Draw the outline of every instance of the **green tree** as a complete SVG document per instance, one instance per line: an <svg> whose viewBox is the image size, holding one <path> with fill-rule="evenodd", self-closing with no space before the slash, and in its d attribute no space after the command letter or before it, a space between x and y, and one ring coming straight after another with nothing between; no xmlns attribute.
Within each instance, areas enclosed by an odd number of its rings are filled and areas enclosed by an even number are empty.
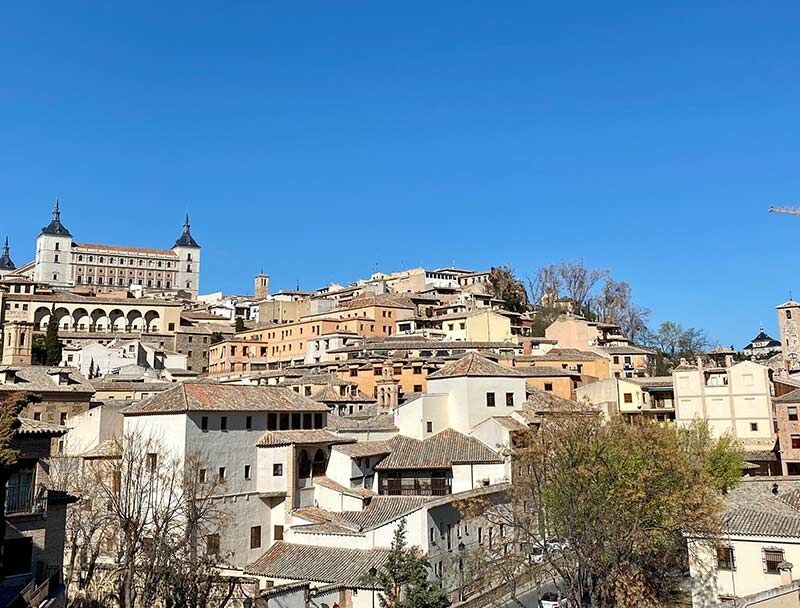
<svg viewBox="0 0 800 608"><path fill-rule="evenodd" d="M515 276L513 270L510 266L504 266L502 267L492 267L488 277L490 292L496 298L504 301L507 309L516 312L522 312L528 309L528 297L524 285Z"/></svg>
<svg viewBox="0 0 800 608"><path fill-rule="evenodd" d="M19 452L12 443L20 424L19 415L23 408L29 404L40 401L40 397L24 392L18 392L0 401L0 505L6 505L7 485L8 481L19 456ZM5 509L0 509L0 573L4 572L5 555L4 555L6 524Z"/></svg>
<svg viewBox="0 0 800 608"><path fill-rule="evenodd" d="M45 336L37 333L33 336L32 343L31 356L33 365L46 365L47 357L47 353L45 343Z"/></svg>
<svg viewBox="0 0 800 608"><path fill-rule="evenodd" d="M58 320L55 315L51 312L47 327L45 338L45 365L58 365L61 360L61 344L58 338Z"/></svg>
<svg viewBox="0 0 800 608"><path fill-rule="evenodd" d="M213 332L211 335L209 343L212 345L223 341L224 337L222 333L220 332Z"/></svg>
<svg viewBox="0 0 800 608"><path fill-rule="evenodd" d="M406 520L402 519L395 531L390 553L384 565L372 575L365 578L365 584L370 587L384 589L379 595L381 608L445 608L451 604L442 589L430 580L428 563L418 548L408 547L406 539Z"/></svg>
<svg viewBox="0 0 800 608"><path fill-rule="evenodd" d="M701 425L678 431L651 423L631 425L618 418L605 424L595 413L586 413L546 420L538 431L519 438L511 452L515 480L509 490L509 502L498 509L476 501L465 508L466 513L484 517L495 530L506 529L505 537L485 559L489 576L515 578L524 572L543 582L555 574L563 580L570 606L602 608L662 608L675 605L682 592L683 573L689 564L685 536L711 538L719 534L723 504L721 490L730 488L741 475L741 449L728 439L714 440Z"/></svg>
<svg viewBox="0 0 800 608"><path fill-rule="evenodd" d="M245 325L244 320L240 317L236 317L235 322L235 332L241 332L245 330Z"/></svg>

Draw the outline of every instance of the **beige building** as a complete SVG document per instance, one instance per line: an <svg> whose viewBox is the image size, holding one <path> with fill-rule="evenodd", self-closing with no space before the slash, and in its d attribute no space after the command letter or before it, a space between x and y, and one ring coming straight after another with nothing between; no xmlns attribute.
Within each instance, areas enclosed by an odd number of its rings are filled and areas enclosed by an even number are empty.
<svg viewBox="0 0 800 608"><path fill-rule="evenodd" d="M125 290L137 287L147 290L166 291L176 293L182 292L193 298L197 296L199 287L200 247L191 235L188 214L185 220L182 233L171 249L156 249L74 242L72 235L61 221L61 213L57 200L52 213L51 222L43 228L36 242L36 257L34 262L14 271L41 283L70 288L79 287L95 293Z"/></svg>
<svg viewBox="0 0 800 608"><path fill-rule="evenodd" d="M632 422L646 418L661 422L669 422L675 420L673 377L634 378L623 378L615 377L583 385L576 389L576 401L592 403L610 414L620 414Z"/></svg>
<svg viewBox="0 0 800 608"><path fill-rule="evenodd" d="M705 367L700 359L696 367L680 366L673 373L676 421L680 425L687 425L696 419L707 421L713 434L718 437L726 433L739 440L749 449L771 449L774 443L774 433L771 396L770 372L767 367L747 361L733 365L730 356L726 367Z"/></svg>
<svg viewBox="0 0 800 608"><path fill-rule="evenodd" d="M492 342L510 342L515 340L511 330L511 321L508 317L489 309L478 309L469 311L457 312L435 317L431 320L440 323L445 341Z"/></svg>

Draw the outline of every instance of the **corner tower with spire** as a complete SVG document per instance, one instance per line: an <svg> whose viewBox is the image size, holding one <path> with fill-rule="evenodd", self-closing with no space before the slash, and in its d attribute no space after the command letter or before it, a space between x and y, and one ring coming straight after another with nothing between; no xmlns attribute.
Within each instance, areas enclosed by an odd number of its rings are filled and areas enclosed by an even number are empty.
<svg viewBox="0 0 800 608"><path fill-rule="evenodd" d="M176 241L172 249L178 259L177 266L176 287L178 290L188 292L194 298L198 296L199 283L200 261L200 246L191 234L189 216L187 212L184 222L182 233Z"/></svg>
<svg viewBox="0 0 800 608"><path fill-rule="evenodd" d="M16 266L10 256L10 249L8 239L6 236L2 249L2 253L0 256L0 278L15 270Z"/></svg>
<svg viewBox="0 0 800 608"><path fill-rule="evenodd" d="M50 284L59 287L68 287L73 284L72 269L72 248L73 242L71 233L61 222L60 205L58 199L56 199L51 218L51 222L42 229L36 241L36 255L33 276L33 280Z"/></svg>

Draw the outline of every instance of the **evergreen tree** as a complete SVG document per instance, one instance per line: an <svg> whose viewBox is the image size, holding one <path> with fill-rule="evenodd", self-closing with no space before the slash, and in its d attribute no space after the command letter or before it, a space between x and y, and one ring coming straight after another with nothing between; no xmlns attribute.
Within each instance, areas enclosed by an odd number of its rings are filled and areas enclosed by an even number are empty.
<svg viewBox="0 0 800 608"><path fill-rule="evenodd" d="M45 339L45 365L58 365L61 360L61 345L58 338L58 319L51 312L47 327Z"/></svg>
<svg viewBox="0 0 800 608"><path fill-rule="evenodd" d="M237 317L235 320L235 332L241 332L245 330L245 326L244 321L241 317Z"/></svg>
<svg viewBox="0 0 800 608"><path fill-rule="evenodd" d="M31 358L33 365L46 365L47 354L45 344L45 339L44 335L36 333L33 337L32 341Z"/></svg>
<svg viewBox="0 0 800 608"><path fill-rule="evenodd" d="M379 596L381 608L447 608L450 603L444 591L430 580L427 560L421 556L418 548L408 547L406 539L406 520L402 519L395 532L390 553L384 565L372 575L366 578L366 584L371 587L378 587L383 589Z"/></svg>

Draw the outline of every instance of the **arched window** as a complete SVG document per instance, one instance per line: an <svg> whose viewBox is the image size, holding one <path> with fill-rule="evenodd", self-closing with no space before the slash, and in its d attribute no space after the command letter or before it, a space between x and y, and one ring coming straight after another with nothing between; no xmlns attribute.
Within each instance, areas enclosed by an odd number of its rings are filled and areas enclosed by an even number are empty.
<svg viewBox="0 0 800 608"><path fill-rule="evenodd" d="M324 476L326 471L327 463L327 459L322 449L318 449L315 454L313 464L313 476Z"/></svg>
<svg viewBox="0 0 800 608"><path fill-rule="evenodd" d="M302 450L300 454L299 461L299 477L303 479L311 477L311 462L305 450Z"/></svg>

